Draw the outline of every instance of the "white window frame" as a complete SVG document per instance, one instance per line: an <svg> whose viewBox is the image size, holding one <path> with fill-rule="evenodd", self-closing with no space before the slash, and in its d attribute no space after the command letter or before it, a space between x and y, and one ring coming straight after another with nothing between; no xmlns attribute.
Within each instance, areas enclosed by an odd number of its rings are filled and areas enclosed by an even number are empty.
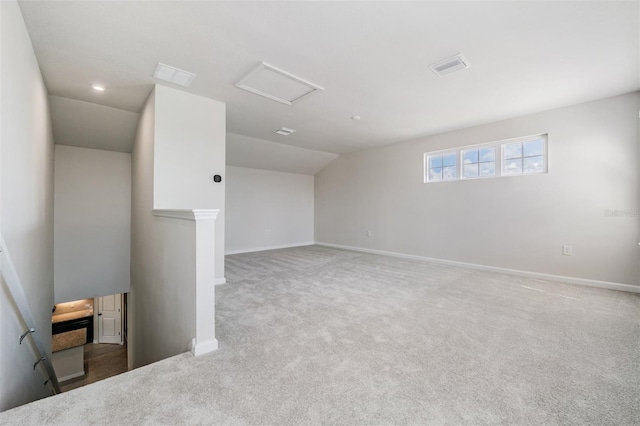
<svg viewBox="0 0 640 426"><path fill-rule="evenodd" d="M445 150L436 151L425 153L423 158L424 164L423 170L424 170L424 183L448 182L455 181L459 179L458 153L456 149L447 149ZM455 165L456 169L456 177L453 179L444 179L444 170L442 171L443 175L443 179L437 180L429 180L429 172L431 168L429 164L430 157L440 156L443 157L450 154L455 155L456 163ZM439 168L444 169L444 164Z"/></svg>
<svg viewBox="0 0 640 426"><path fill-rule="evenodd" d="M549 172L548 161L548 134L546 133L485 143L458 147L435 151L427 152L423 153L423 183L432 183L479 180L507 177L528 176L546 174ZM515 143L524 143L533 141L543 139L543 171L539 172L535 172L511 174L504 174L504 149L505 145ZM491 176L463 177L463 151L479 149L493 147L495 151L495 175ZM456 179L429 180L429 158L438 155L450 154L451 153L456 153Z"/></svg>
<svg viewBox="0 0 640 426"><path fill-rule="evenodd" d="M546 134L532 136L501 141L500 144L500 173L501 177L527 176L534 175L544 174L548 173L548 135ZM504 169L504 152L505 146L514 143L521 143L532 142L541 139L543 142L543 148L542 152L543 162L543 170L539 172L524 172L524 164L522 173L505 174ZM517 157L520 158L526 158L523 151L523 157Z"/></svg>
<svg viewBox="0 0 640 426"><path fill-rule="evenodd" d="M494 178L499 176L498 165L497 161L500 156L498 152L499 151L498 146L493 143L489 144L482 144L470 146L462 147L459 149L460 167L460 180L464 180L487 179ZM490 176L480 176L479 171L480 164L479 149L492 148L494 149L494 175ZM478 164L478 176L466 177L464 175L464 169L463 156L465 151L474 151L472 150L478 151L478 162L473 164Z"/></svg>

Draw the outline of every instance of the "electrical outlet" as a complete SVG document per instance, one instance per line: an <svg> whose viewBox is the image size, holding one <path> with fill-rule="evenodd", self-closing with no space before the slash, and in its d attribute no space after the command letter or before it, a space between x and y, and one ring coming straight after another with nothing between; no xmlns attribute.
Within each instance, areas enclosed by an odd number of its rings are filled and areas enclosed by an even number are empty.
<svg viewBox="0 0 640 426"><path fill-rule="evenodd" d="M572 254L572 246L570 245L563 245L563 255L567 256L571 256Z"/></svg>
<svg viewBox="0 0 640 426"><path fill-rule="evenodd" d="M367 230L366 232L366 236L368 237L372 237L373 234L371 230Z"/></svg>

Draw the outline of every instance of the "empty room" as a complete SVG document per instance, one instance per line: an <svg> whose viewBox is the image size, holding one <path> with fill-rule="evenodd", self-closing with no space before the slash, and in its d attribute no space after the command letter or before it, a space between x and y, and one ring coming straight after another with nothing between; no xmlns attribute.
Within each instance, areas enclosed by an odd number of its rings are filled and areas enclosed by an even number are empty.
<svg viewBox="0 0 640 426"><path fill-rule="evenodd" d="M640 1L74 1L8 0L0 2L0 283L0 424L499 425L640 425Z"/></svg>

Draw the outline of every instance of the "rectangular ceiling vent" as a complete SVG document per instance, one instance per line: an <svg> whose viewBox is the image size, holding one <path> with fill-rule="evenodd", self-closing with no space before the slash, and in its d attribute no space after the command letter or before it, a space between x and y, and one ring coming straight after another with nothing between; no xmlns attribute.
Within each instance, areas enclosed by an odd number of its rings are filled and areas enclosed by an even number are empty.
<svg viewBox="0 0 640 426"><path fill-rule="evenodd" d="M317 85L266 63L263 62L257 67L235 84L235 86L253 93L290 106L301 99L324 89Z"/></svg>
<svg viewBox="0 0 640 426"><path fill-rule="evenodd" d="M160 63L159 62L153 76L157 79L170 82L185 87L189 86L196 75L190 72L186 71L170 66Z"/></svg>
<svg viewBox="0 0 640 426"><path fill-rule="evenodd" d="M464 58L462 54L458 54L451 57L442 60L435 63L430 66L430 69L440 76L442 76L461 70L465 69L470 67L470 63Z"/></svg>
<svg viewBox="0 0 640 426"><path fill-rule="evenodd" d="M279 129L274 131L274 133L285 136L287 136L295 132L296 130L284 127L282 127Z"/></svg>

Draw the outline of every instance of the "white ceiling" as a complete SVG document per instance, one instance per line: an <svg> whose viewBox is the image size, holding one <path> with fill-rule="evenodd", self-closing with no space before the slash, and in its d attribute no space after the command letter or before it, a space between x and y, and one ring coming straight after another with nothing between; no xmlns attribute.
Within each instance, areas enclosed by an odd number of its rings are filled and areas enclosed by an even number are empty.
<svg viewBox="0 0 640 426"><path fill-rule="evenodd" d="M198 74L186 91L227 102L227 127L229 132L313 150L342 153L410 139L439 132L639 90L639 2L480 2L179 2L22 1L21 7L44 78L51 95L138 112L155 82L152 76L158 61ZM324 87L324 91L289 107L237 88L233 85L262 60ZM460 52L472 63L469 69L441 78L430 71L429 64ZM105 93L93 93L88 86L97 81L108 87ZM285 138L272 131L283 126L298 130ZM363 116L359 122L349 119L353 115Z"/></svg>
<svg viewBox="0 0 640 426"><path fill-rule="evenodd" d="M130 153L132 149L139 118L139 114L125 110L104 106L98 104L50 95L49 100L51 110L52 124L55 140L57 144L104 150Z"/></svg>
<svg viewBox="0 0 640 426"><path fill-rule="evenodd" d="M337 154L311 150L268 141L231 133L226 134L226 164L232 166L262 169L301 174L314 175L336 158Z"/></svg>

